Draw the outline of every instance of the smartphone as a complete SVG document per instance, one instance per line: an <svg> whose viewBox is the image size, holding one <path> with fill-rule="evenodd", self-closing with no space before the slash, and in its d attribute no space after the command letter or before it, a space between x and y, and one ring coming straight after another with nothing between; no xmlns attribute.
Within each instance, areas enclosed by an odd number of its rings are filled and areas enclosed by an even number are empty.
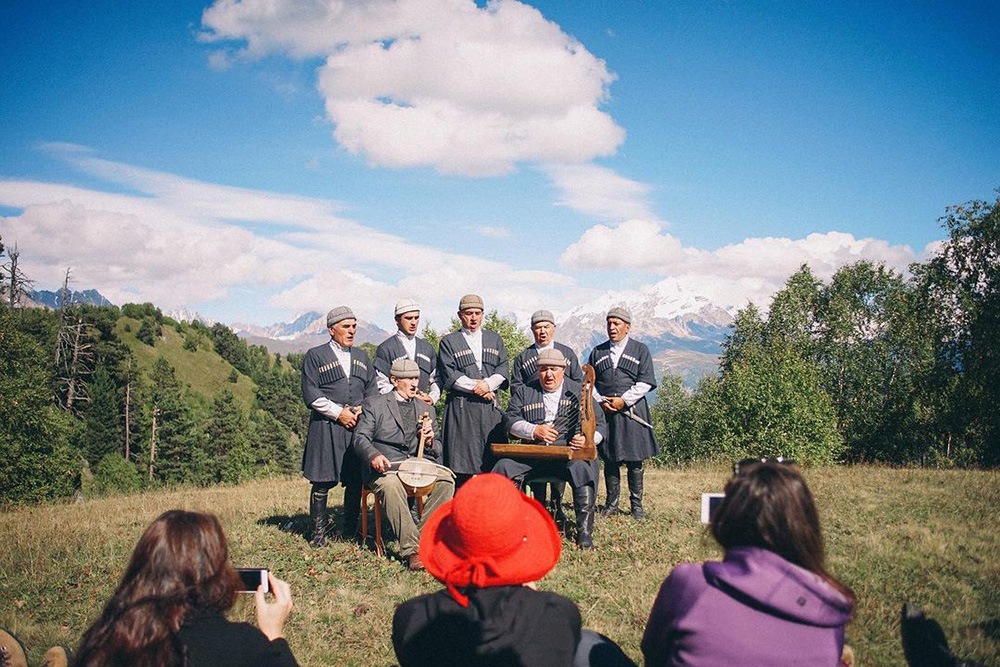
<svg viewBox="0 0 1000 667"><path fill-rule="evenodd" d="M242 586L240 592L254 593L260 585L263 585L265 593L269 592L269 583L268 576L269 570L266 568L236 568L239 574L242 582Z"/></svg>
<svg viewBox="0 0 1000 667"><path fill-rule="evenodd" d="M725 494L723 493L703 493L701 500L701 523L705 524L709 524L718 508L721 504Z"/></svg>

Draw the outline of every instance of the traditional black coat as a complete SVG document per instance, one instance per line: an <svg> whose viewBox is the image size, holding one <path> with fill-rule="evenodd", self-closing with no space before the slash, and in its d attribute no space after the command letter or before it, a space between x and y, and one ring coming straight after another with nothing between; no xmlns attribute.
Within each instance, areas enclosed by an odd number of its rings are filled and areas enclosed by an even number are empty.
<svg viewBox="0 0 1000 667"><path fill-rule="evenodd" d="M520 385L527 384L537 380L537 365L538 351L535 345L531 345L517 356L512 366L510 381L511 390ZM570 347L558 342L554 342L554 347L560 351L570 361L565 373L565 378L578 382L582 381L582 370L576 354Z"/></svg>
<svg viewBox="0 0 1000 667"><path fill-rule="evenodd" d="M596 488L599 472L599 465L596 459L592 461L575 460L571 461L544 459L522 459L502 458L494 466L492 470L514 480L527 473L559 478L569 482L575 488L589 484ZM535 382L514 387L504 418L504 429L508 434L515 423L522 420L537 425L546 421L542 390L539 383ZM551 444L565 446L580 431L580 403L581 383L565 378L563 384L556 416L552 425L558 432L558 438ZM602 411L595 403L596 433L600 433L602 438L607 438L607 424ZM540 441L527 441L533 444L545 444Z"/></svg>
<svg viewBox="0 0 1000 667"><path fill-rule="evenodd" d="M383 374L387 379L391 375L390 371L392 363L400 359L409 358L398 335L394 334L380 344L377 348L374 363L375 369ZM437 366L436 354L432 346L423 338L415 337L415 361L420 368L419 389L425 393L429 391L430 380Z"/></svg>
<svg viewBox="0 0 1000 667"><path fill-rule="evenodd" d="M358 347L350 348L352 368L350 378L346 375L329 342L307 350L303 361L302 376L302 389L303 399L308 408L317 398L324 397L343 406L361 405L366 396L377 392L374 369L366 353ZM302 465L303 475L312 482L360 483L360 466L350 450L353 438L353 431L346 429L340 423L312 409L305 446Z"/></svg>
<svg viewBox="0 0 1000 667"><path fill-rule="evenodd" d="M508 363L507 354L501 337L493 331L482 330L482 370L477 365L473 354L461 332L454 332L443 337L439 345L438 360L438 371L442 389L447 392L444 414L443 439L445 464L457 474L476 474L482 472L488 444L492 440L503 436L494 433L503 419L497 400L487 401L472 393L464 392L455 387L455 382L463 375L474 380L486 379L495 374L501 374L505 379L500 388L508 386Z"/></svg>
<svg viewBox="0 0 1000 667"><path fill-rule="evenodd" d="M401 414L400 403L397 399L395 390L387 393L368 398L364 403L364 410L354 430L353 449L361 465L362 479L366 482L378 474L371 467L370 462L381 453L392 462L401 461L418 454L419 438L419 420L422 415L429 414L434 426L435 435L432 444L424 448L424 457L438 464L441 445L433 408L420 400L414 399L410 402L415 408L416 429L409 434Z"/></svg>
<svg viewBox="0 0 1000 667"><path fill-rule="evenodd" d="M621 396L638 382L645 382L655 389L656 383L651 356L646 345L629 338L618 364L614 367L608 340L592 349L588 363L594 367L596 376L595 387L603 397ZM603 460L614 463L643 460L659 453L652 429L638 423L621 414L607 414L608 436L597 449ZM634 413L648 423L652 423L647 401L644 396L632 406Z"/></svg>

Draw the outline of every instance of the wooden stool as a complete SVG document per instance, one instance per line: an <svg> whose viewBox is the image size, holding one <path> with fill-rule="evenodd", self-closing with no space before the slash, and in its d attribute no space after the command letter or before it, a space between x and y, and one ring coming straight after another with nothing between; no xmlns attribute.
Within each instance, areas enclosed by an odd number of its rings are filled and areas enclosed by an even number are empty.
<svg viewBox="0 0 1000 667"><path fill-rule="evenodd" d="M384 542L382 536L382 521L381 502L377 494L366 485L362 485L362 489L359 522L360 527L359 538L359 545L364 546L368 537L368 496L373 497L374 525L374 540L376 553L381 557L385 556ZM429 491L418 494L407 493L408 498L416 498L418 517L422 518L423 512L424 497Z"/></svg>

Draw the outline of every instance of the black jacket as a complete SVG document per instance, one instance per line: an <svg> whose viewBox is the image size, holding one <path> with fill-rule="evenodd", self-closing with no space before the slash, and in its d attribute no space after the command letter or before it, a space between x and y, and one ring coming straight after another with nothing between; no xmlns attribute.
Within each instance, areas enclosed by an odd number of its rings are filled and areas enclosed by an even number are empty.
<svg viewBox="0 0 1000 667"><path fill-rule="evenodd" d="M186 650L188 667L298 667L289 646L284 639L269 640L259 629L246 623L229 622L221 613L214 610L193 609L189 612L179 632L180 640ZM176 665L184 664L178 659Z"/></svg>
<svg viewBox="0 0 1000 667"><path fill-rule="evenodd" d="M503 586L468 590L469 606L462 608L446 590L413 598L399 606L393 620L393 646L401 667L438 664L455 666L514 667L555 667L571 665L581 634L581 618L578 608L571 600L553 593L537 591L521 586Z"/></svg>

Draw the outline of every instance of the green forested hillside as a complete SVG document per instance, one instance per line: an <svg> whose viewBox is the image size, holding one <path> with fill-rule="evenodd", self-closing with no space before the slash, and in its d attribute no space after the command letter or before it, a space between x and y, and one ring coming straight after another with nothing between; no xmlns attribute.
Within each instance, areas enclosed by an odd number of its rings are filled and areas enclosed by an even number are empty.
<svg viewBox="0 0 1000 667"><path fill-rule="evenodd" d="M135 356L140 368L147 374L151 374L156 359L161 355L174 367L177 379L192 392L203 398L208 405L216 393L225 388L233 392L237 400L247 410L253 405L256 386L252 379L241 373L237 375L235 384L229 379L235 369L233 365L221 357L214 348L210 339L203 335L196 335L200 339L195 350L184 349L185 334L194 330L190 325L180 324L185 333L179 333L174 326L163 326L161 336L150 346L138 340L136 334L141 325L141 320L121 315L115 326L115 330L122 343L126 344Z"/></svg>

